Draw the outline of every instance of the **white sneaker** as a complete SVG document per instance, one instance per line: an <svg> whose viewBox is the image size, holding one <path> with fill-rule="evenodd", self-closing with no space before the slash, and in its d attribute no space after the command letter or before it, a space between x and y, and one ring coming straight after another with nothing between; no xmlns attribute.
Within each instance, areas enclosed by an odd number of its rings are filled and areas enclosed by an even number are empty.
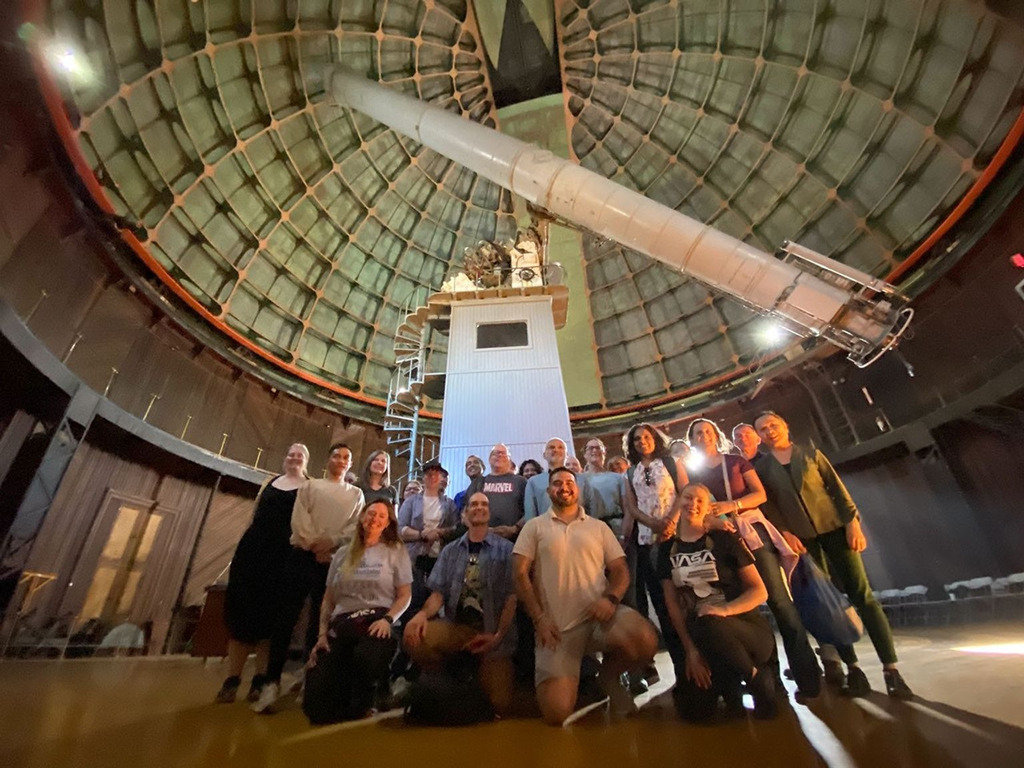
<svg viewBox="0 0 1024 768"><path fill-rule="evenodd" d="M399 707L404 706L408 703L408 698L410 694L412 686L408 679L403 676L399 676L391 683L390 688L391 699L395 706Z"/></svg>
<svg viewBox="0 0 1024 768"><path fill-rule="evenodd" d="M261 714L272 714L276 711L275 706L280 696L280 687L278 683L268 683L262 688L258 701L251 706L252 711Z"/></svg>
<svg viewBox="0 0 1024 768"><path fill-rule="evenodd" d="M305 673L306 669L302 667L295 672L287 689L289 693L298 693L302 691L304 686Z"/></svg>

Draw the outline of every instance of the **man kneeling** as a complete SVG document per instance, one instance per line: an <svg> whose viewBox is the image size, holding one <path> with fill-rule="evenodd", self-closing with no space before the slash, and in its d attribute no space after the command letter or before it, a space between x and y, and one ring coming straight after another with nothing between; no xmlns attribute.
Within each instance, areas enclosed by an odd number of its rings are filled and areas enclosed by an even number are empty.
<svg viewBox="0 0 1024 768"><path fill-rule="evenodd" d="M464 516L469 531L441 551L427 581L430 594L423 608L409 621L404 634L404 645L411 658L425 670L439 669L454 653L467 652L479 658L478 680L497 714L507 714L510 705L513 671L511 657L515 648L514 620L516 604L511 542L489 531L490 514L488 496L481 491L470 496ZM431 621L443 607L445 619Z"/></svg>
<svg viewBox="0 0 1024 768"><path fill-rule="evenodd" d="M610 698L613 714L627 714L636 710L632 697L619 681L622 672L641 668L652 660L657 646L653 625L634 610L618 604L630 583L624 552L608 525L590 516L578 505L579 493L574 472L564 467L551 470L548 481L551 510L526 522L514 547L517 596L535 625L537 700L546 723L559 726L574 711L583 656L601 651L603 657L599 682Z"/></svg>

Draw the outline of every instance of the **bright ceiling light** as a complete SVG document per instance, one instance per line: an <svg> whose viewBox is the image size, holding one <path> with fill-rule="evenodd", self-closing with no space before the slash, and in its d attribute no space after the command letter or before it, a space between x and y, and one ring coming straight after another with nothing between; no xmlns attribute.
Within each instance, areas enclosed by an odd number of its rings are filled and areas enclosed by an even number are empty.
<svg viewBox="0 0 1024 768"><path fill-rule="evenodd" d="M967 653L982 654L1005 655L1020 655L1024 656L1024 642L1012 642L1008 643L954 647L954 650Z"/></svg>
<svg viewBox="0 0 1024 768"><path fill-rule="evenodd" d="M73 47L59 40L51 40L44 48L45 56L51 68L65 77L70 84L78 86L88 85L94 81L92 69L87 58Z"/></svg>
<svg viewBox="0 0 1024 768"><path fill-rule="evenodd" d="M759 332L759 336L762 343L768 346L776 346L783 342L787 335L786 330L779 323L772 321L767 321L761 325Z"/></svg>
<svg viewBox="0 0 1024 768"><path fill-rule="evenodd" d="M74 73L78 71L80 66L74 52L69 49L58 55L57 60L61 69L68 73Z"/></svg>

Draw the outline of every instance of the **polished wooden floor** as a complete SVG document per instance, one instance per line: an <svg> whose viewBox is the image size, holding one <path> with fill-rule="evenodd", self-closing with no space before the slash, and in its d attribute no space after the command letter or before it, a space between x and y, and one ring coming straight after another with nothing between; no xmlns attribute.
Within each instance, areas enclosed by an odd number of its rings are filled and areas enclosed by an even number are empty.
<svg viewBox="0 0 1024 768"><path fill-rule="evenodd" d="M252 715L244 703L217 705L210 703L224 674L220 663L180 658L60 661L7 661L0 664L0 767L9 768L192 766L255 768L262 766L556 766L560 768L631 765L668 766L934 766L1023 767L1024 760L1024 624L999 624L898 632L904 674L920 698L903 704L878 693L863 701L826 695L809 707L786 707L777 721L694 726L677 721L665 694L652 696L635 718L609 724L601 706L561 729L544 727L538 720L518 719L461 729L410 728L392 715L340 726L310 728L297 708L269 717ZM878 663L864 663L872 684L882 688ZM861 657L874 658L869 645L862 642Z"/></svg>

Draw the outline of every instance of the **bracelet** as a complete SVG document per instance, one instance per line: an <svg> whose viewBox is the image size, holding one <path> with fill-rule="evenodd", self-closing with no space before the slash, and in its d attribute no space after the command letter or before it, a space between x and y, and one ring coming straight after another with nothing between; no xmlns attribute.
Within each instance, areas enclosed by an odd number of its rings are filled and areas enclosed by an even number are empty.
<svg viewBox="0 0 1024 768"><path fill-rule="evenodd" d="M604 594L603 597L616 606L620 605L621 598L609 592Z"/></svg>
<svg viewBox="0 0 1024 768"><path fill-rule="evenodd" d="M395 619L389 614L387 613L381 618L385 621L390 625L394 625Z"/></svg>
<svg viewBox="0 0 1024 768"><path fill-rule="evenodd" d="M742 511L743 510L743 506L740 500L735 500L734 502L735 508L735 512L738 513Z"/></svg>

